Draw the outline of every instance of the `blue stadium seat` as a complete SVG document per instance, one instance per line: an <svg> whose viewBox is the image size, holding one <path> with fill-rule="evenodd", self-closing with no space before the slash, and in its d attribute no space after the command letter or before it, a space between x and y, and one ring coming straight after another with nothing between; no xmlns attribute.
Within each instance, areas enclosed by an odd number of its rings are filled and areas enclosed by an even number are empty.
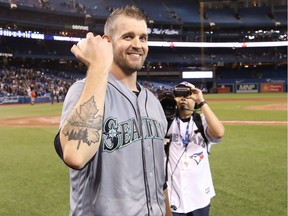
<svg viewBox="0 0 288 216"><path fill-rule="evenodd" d="M271 27L275 26L275 25L274 21L270 18L269 18L267 14L271 11L270 10L268 7L250 7L248 8L240 8L238 12L243 26L263 26L267 27L271 26Z"/></svg>

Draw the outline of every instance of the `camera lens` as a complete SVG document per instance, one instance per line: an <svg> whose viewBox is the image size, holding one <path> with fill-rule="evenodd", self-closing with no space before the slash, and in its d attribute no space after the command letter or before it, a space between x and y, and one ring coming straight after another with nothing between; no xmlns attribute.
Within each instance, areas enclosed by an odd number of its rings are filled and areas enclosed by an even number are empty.
<svg viewBox="0 0 288 216"><path fill-rule="evenodd" d="M172 95L168 95L170 96L165 97L160 100L160 102L164 111L166 117L169 118L173 117L176 113L176 102Z"/></svg>

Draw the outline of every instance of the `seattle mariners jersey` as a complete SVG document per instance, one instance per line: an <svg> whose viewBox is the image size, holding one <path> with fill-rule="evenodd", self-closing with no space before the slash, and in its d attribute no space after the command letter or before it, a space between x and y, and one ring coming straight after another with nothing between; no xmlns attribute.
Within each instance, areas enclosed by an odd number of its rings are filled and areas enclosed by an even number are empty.
<svg viewBox="0 0 288 216"><path fill-rule="evenodd" d="M206 207L210 203L210 199L215 195L208 157L208 150L204 140L200 132L197 132L197 127L192 117L187 122L183 122L177 116L173 121L167 133L171 138L171 143L169 149L168 176L168 192L170 204L175 206L177 209L172 211L180 213L188 213L200 208ZM221 139L213 140L206 134L207 126L203 113L201 116L205 134L208 140L208 149L213 144L219 143ZM185 142L188 145L185 147Z"/></svg>
<svg viewBox="0 0 288 216"><path fill-rule="evenodd" d="M148 90L141 86L141 90L138 97L119 81L110 73L106 92L102 131L102 140L98 151L92 160L81 170L70 169L70 216L137 216L143 215L156 216L165 215L165 206L163 190L163 186L165 182L164 169L164 147L163 140L166 132L167 122L162 108L157 98ZM64 120L76 103L81 94L86 79L73 83L66 97L63 107L61 122Z"/></svg>

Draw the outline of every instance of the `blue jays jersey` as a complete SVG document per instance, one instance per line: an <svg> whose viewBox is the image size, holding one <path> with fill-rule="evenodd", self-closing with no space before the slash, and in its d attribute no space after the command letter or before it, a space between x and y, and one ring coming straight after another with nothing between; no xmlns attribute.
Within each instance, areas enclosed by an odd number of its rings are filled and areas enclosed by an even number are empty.
<svg viewBox="0 0 288 216"><path fill-rule="evenodd" d="M70 169L70 216L113 216L117 215L134 216L143 215L156 216L165 215L165 198L163 192L163 186L165 182L164 169L164 145L163 140L166 132L167 122L162 108L157 98L148 90L141 86L141 90L138 96L137 96L110 73L106 92L102 131L102 140L98 151L85 167L81 170ZM61 120L61 124L79 99L85 83L85 79L76 82L70 88L63 105L63 110Z"/></svg>
<svg viewBox="0 0 288 216"><path fill-rule="evenodd" d="M204 139L198 129L196 124L191 116L190 121L184 122L178 118L174 119L167 133L168 136L171 137L171 141L169 149L168 174L168 191L170 203L176 207L175 212L182 213L187 213L207 206L210 202L210 200L215 194L209 162L208 153L212 144L220 143L220 139L214 140L210 138L206 132L207 128L207 124L203 114L201 114L202 123L204 128L204 133L208 140L208 144L206 144Z"/></svg>

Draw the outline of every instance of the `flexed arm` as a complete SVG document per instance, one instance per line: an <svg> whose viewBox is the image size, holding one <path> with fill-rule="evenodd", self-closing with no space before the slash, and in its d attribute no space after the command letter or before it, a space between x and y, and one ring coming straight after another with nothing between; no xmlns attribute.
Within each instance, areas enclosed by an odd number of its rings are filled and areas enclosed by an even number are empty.
<svg viewBox="0 0 288 216"><path fill-rule="evenodd" d="M63 155L63 159L68 166L77 169L83 168L86 164L95 154L98 150L101 139L104 104L106 90L107 86L108 74L113 61L113 56L112 45L107 37L95 36L91 33L88 33L85 39L72 47L71 52L81 61L86 65L88 69L87 71L85 85L78 101L67 117L63 122L60 132L60 139Z"/></svg>

